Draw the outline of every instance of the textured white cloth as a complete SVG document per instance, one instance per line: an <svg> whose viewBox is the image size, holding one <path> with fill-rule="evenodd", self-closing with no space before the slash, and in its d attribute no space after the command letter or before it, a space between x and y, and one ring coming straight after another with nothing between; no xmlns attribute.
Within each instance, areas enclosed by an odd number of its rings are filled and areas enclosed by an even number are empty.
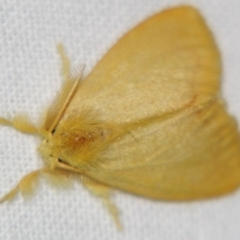
<svg viewBox="0 0 240 240"><path fill-rule="evenodd" d="M129 29L147 17L167 7L178 5L183 1L165 0L114 0L43 0L10 0L6 1L2 0L0 6L0 114L5 117L12 116L20 111L27 111L33 119L37 120L43 108L47 106L61 84L60 69L60 62L55 50L56 42L63 42L71 59L75 66L86 63L86 73L89 72L110 46ZM202 201L191 203L178 203L156 202L115 190L114 199L121 212L121 219L124 226L124 231L118 233L110 217L103 207L101 201L93 196L81 186L77 185L72 189L63 191L53 189L43 181L33 198L29 201L24 201L19 197L12 204L1 204L0 209L0 239L9 240L35 239L40 240L72 240L79 239L93 240L97 239L110 240L120 239L129 240L159 240L240 240L240 191L218 199ZM185 3L196 6L205 17L215 36L222 54L224 71L223 76L223 93L227 100L231 112L240 122L240 43L240 0L217 0L213 1L205 0L190 0ZM41 160L36 153L37 142L34 137L25 136L10 129L0 127L0 194L2 195L12 188L23 175L41 166Z"/></svg>

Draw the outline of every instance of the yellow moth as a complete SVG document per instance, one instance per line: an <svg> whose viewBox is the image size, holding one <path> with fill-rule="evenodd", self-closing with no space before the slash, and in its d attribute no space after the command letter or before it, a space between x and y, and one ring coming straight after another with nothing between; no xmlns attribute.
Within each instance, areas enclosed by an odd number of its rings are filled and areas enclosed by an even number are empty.
<svg viewBox="0 0 240 240"><path fill-rule="evenodd" d="M25 176L16 187L2 198L1 202L11 199L19 192L26 196L34 190L36 181L40 175L48 176L54 183L63 184L74 175L79 178L88 189L103 199L118 226L120 225L117 209L110 199L110 189L115 188L146 197L161 200L192 200L218 196L232 191L240 185L240 141L236 122L227 112L220 91L220 56L212 35L198 11L188 6L182 6L163 11L146 20L130 31L114 45L86 78L81 81L81 73L78 77L70 75L70 64L60 44L58 49L62 59L64 83L59 93L49 108L42 124L37 127L28 120L27 116L19 115L11 120L0 118L0 124L11 126L22 132L37 135L43 140L38 149L44 163L44 167Z"/></svg>

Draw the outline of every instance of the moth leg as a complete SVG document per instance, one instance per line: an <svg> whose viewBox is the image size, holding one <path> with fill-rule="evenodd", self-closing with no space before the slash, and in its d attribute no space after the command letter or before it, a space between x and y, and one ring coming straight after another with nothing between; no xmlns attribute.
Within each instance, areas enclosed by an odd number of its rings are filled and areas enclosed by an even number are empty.
<svg viewBox="0 0 240 240"><path fill-rule="evenodd" d="M0 117L0 124L3 125L9 126L23 133L34 134L38 134L38 130L34 124L32 124L28 116L24 114L18 114L20 115L16 115L11 121L6 119L2 117Z"/></svg>
<svg viewBox="0 0 240 240"><path fill-rule="evenodd" d="M56 169L46 168L42 170L42 171L44 175L47 179L48 183L49 183L54 187L60 189L65 189L70 188L73 182L73 176L75 175L69 172L64 170L58 169Z"/></svg>
<svg viewBox="0 0 240 240"><path fill-rule="evenodd" d="M42 168L34 171L30 173L23 177L17 185L13 189L0 199L0 203L13 200L19 192L23 197L28 197L32 195L34 191L37 186L38 180L40 175L46 177L49 183L53 186L59 188L69 188L71 184L73 179L72 176L74 175L66 171L62 170L51 169L46 167L47 168Z"/></svg>
<svg viewBox="0 0 240 240"><path fill-rule="evenodd" d="M119 218L119 211L115 204L112 202L111 197L111 188L110 188L95 181L87 177L81 175L80 179L84 186L95 195L101 198L104 204L108 210L114 221L118 229L120 230L122 229L122 225Z"/></svg>
<svg viewBox="0 0 240 240"><path fill-rule="evenodd" d="M23 177L17 185L17 186L13 188L13 189L0 199L0 203L7 201L11 201L19 193L21 193L24 197L28 197L32 195L37 184L37 182L41 169L32 172Z"/></svg>
<svg viewBox="0 0 240 240"><path fill-rule="evenodd" d="M61 71L64 81L67 81L69 78L71 71L71 66L70 61L65 51L63 44L59 43L57 46L57 51L60 57L62 66L61 69Z"/></svg>

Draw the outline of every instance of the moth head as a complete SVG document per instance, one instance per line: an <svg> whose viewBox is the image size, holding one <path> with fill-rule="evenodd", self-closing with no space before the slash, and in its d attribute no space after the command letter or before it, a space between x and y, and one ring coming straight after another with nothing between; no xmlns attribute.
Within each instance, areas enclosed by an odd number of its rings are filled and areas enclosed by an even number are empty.
<svg viewBox="0 0 240 240"><path fill-rule="evenodd" d="M56 149L56 146L54 146L54 143L51 138L45 138L41 143L38 149L39 152L41 156L48 166L49 164L52 169L56 168L56 167L58 160L58 155L59 155Z"/></svg>
<svg viewBox="0 0 240 240"><path fill-rule="evenodd" d="M85 114L71 114L64 117L58 124L55 129L50 132L47 131L43 134L44 138L38 149L40 154L47 164L51 166L51 168L62 167L62 163L63 164L80 169L86 169L87 166L91 165L89 163L94 161L99 154L104 148L106 146L110 136L111 136L109 126L104 126L95 119L84 113Z"/></svg>
<svg viewBox="0 0 240 240"><path fill-rule="evenodd" d="M43 135L42 133L43 139L38 148L38 151L47 166L50 166L51 169L54 169L60 167L59 163L64 163L68 165L70 165L70 163L68 163L68 159L71 159L71 152L73 152L71 149L71 145L65 143L69 140L67 139L71 136L66 136L66 134L64 134L64 129L62 129L61 124L58 127L50 132L46 131L45 132Z"/></svg>

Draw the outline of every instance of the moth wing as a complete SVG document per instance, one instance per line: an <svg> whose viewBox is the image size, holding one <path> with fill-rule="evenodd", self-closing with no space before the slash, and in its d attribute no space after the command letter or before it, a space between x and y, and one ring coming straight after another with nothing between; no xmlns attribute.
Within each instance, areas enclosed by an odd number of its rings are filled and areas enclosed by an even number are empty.
<svg viewBox="0 0 240 240"><path fill-rule="evenodd" d="M87 78L81 83L65 114L81 113L82 109L90 109L97 114L102 123L116 124L116 131L122 128L126 132L118 138L106 144L104 150L97 155L95 159L89 159L86 175L104 184L137 194L158 199L186 200L214 196L231 191L239 185L240 177L239 171L240 143L235 122L227 113L224 106L219 99L220 57L212 36L204 21L197 11L190 7L179 7L159 13L140 24L124 36L105 56L97 65Z"/></svg>
<svg viewBox="0 0 240 240"><path fill-rule="evenodd" d="M119 139L109 145L104 153L98 157L98 165L88 171L88 174L95 179L108 185L127 191L144 196L158 199L183 200L204 198L218 195L229 192L239 186L240 178L240 141L235 120L227 114L225 107L222 103L215 101L211 101L203 107L185 111L163 119L159 118L148 120L141 123Z"/></svg>
<svg viewBox="0 0 240 240"><path fill-rule="evenodd" d="M102 120L120 122L132 121L156 114L160 115L180 108L192 101L197 105L206 101L214 95L218 94L219 86L220 61L218 52L212 36L203 19L195 9L186 6L164 11L146 20L129 32L113 46L110 50L96 66L86 79L80 85L66 113L84 108L94 109L101 116Z"/></svg>

